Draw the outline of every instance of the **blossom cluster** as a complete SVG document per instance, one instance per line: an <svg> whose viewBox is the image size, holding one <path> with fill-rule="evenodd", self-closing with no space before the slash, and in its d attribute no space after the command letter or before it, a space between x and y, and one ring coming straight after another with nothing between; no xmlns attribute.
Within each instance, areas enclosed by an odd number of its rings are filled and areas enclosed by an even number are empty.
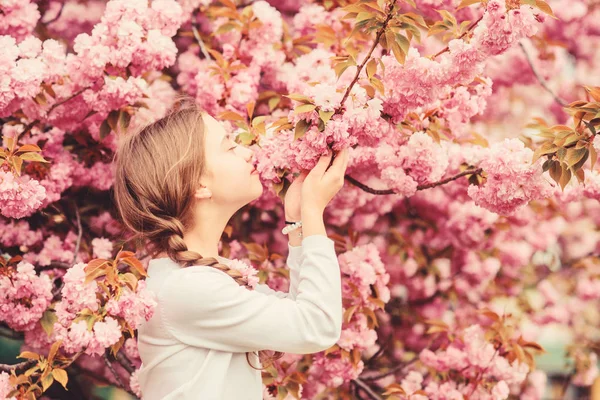
<svg viewBox="0 0 600 400"><path fill-rule="evenodd" d="M0 275L0 315L0 320L4 322L11 328L18 331L24 331L31 330L40 319L52 301L52 281L48 275L43 273L38 276L33 265L25 261L21 261L17 264L15 269L11 271L12 267L6 267L7 271L3 271Z"/></svg>
<svg viewBox="0 0 600 400"><path fill-rule="evenodd" d="M123 327L120 321L124 321L133 331L141 323L150 319L153 314L156 301L152 293L146 290L144 281L139 282L135 293L124 287L117 299L111 297L103 307L103 312L97 298L102 292L96 280L85 283L86 274L84 269L87 264L77 263L67 271L63 278L64 285L61 291L62 299L56 306L56 313L57 321L53 325L55 340L61 340L64 351L68 353L75 353L82 350L89 355L102 355L107 347L111 346L121 339Z"/></svg>

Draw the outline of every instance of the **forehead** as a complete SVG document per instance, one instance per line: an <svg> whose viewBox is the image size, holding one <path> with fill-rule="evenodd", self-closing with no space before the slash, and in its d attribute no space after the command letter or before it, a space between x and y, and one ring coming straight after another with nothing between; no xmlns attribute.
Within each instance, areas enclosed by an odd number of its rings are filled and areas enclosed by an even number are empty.
<svg viewBox="0 0 600 400"><path fill-rule="evenodd" d="M203 119L205 131L204 133L206 165L208 174L211 175L213 170L219 168L219 160L222 160L223 147L222 142L223 138L229 135L222 124L207 113L203 113Z"/></svg>
<svg viewBox="0 0 600 400"><path fill-rule="evenodd" d="M223 125L218 121L208 114L204 112L203 116L203 120L205 125L205 145L208 153L216 152L221 148L221 144L224 137L228 137L228 134Z"/></svg>

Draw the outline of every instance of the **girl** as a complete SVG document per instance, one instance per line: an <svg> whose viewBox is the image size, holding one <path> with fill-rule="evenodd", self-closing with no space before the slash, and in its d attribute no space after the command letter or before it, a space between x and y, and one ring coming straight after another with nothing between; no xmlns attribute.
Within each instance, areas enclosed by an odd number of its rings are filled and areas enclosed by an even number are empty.
<svg viewBox="0 0 600 400"><path fill-rule="evenodd" d="M138 328L138 347L142 363L138 378L143 399L261 400L263 391L261 371L253 365L268 361L266 367L285 352L304 354L324 351L340 339L342 321L341 276L333 241L326 234L323 218L324 208L343 185L348 156L347 149L341 150L330 165L332 154L323 155L310 173L304 172L292 183L284 199L285 218L290 224L287 265L290 269L290 288L288 293L276 291L263 284L255 284L237 269L228 267L231 260L218 256L218 245L226 224L235 212L262 194L263 187L252 163L252 150L232 141L221 124L196 106L192 100L173 108L167 116L122 139L115 154L116 172L114 190L115 203L124 224L146 243L151 257L148 266L147 288L155 293L158 304L152 318ZM275 352L274 358L266 360L267 349Z"/></svg>

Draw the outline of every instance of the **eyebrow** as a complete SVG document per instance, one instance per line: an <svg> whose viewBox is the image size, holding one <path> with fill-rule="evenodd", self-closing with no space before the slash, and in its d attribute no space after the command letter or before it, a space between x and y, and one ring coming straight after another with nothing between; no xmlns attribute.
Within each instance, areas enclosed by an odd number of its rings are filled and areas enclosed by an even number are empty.
<svg viewBox="0 0 600 400"><path fill-rule="evenodd" d="M224 143L227 141L228 137L227 135L223 135L222 142L221 140L220 147L222 148Z"/></svg>

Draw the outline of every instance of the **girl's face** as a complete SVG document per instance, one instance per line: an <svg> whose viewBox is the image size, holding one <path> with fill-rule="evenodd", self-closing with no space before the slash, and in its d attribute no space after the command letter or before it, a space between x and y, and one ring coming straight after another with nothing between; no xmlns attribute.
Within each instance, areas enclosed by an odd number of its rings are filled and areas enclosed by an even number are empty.
<svg viewBox="0 0 600 400"><path fill-rule="evenodd" d="M230 136L221 123L205 112L203 118L205 125L205 144L206 154L205 185L212 193L212 200L221 203L236 206L236 210L259 197L263 191L263 187L257 172L253 172L254 168L253 162L253 152L250 148L236 143Z"/></svg>

